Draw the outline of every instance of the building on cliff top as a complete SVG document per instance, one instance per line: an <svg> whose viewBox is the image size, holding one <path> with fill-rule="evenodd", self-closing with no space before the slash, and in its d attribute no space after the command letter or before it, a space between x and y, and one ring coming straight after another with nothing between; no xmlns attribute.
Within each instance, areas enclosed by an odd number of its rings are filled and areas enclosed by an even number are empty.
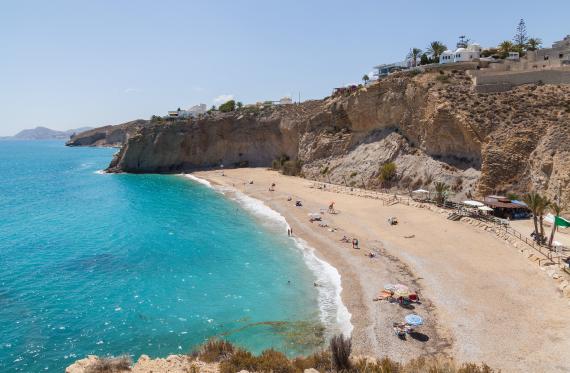
<svg viewBox="0 0 570 373"><path fill-rule="evenodd" d="M389 75L394 72L403 70L408 68L408 65L406 61L400 61L402 62L398 62L387 64L383 64L375 66L372 68L376 71L373 73L373 77L377 78L381 78Z"/></svg>
<svg viewBox="0 0 570 373"><path fill-rule="evenodd" d="M455 51L447 50L442 53L439 60L439 64L445 64L461 62L469 62L480 59L481 55L481 46L475 43L467 46L467 48L459 48Z"/></svg>
<svg viewBox="0 0 570 373"><path fill-rule="evenodd" d="M172 118L185 118L194 117L207 112L207 105L205 104L201 104L193 106L187 110L183 110L179 108L177 110L173 111L168 111L167 117Z"/></svg>
<svg viewBox="0 0 570 373"><path fill-rule="evenodd" d="M528 52L527 57L528 61L533 62L547 63L550 66L555 66L570 65L570 35L567 35L564 39L560 41L554 42L551 48L545 48L539 49L535 51Z"/></svg>

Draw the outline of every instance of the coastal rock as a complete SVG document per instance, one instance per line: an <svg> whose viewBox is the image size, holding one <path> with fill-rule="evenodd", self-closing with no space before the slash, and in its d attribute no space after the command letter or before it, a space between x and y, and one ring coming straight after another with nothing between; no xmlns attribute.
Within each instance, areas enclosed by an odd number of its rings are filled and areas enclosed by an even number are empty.
<svg viewBox="0 0 570 373"><path fill-rule="evenodd" d="M151 122L140 119L138 120L132 121L117 125L107 126L96 128L73 134L66 144L68 146L86 146L109 147L119 147L125 144L130 136L134 135L139 129L149 124Z"/></svg>
<svg viewBox="0 0 570 373"><path fill-rule="evenodd" d="M114 129L105 128L89 131L70 140L69 145L125 144L110 165L109 171L143 173L179 172L223 165L227 167L268 166L277 158L297 160L302 164L302 174L307 178L369 188L380 188L379 169L384 163L393 162L397 165L392 184L402 188L413 188L430 185L435 181L445 181L457 193L484 194L509 191L523 193L533 189L552 197L558 190L567 191L570 179L570 110L563 109L570 100L570 85L532 85L520 86L506 92L488 94L476 93L469 77L462 71L446 72L445 83L441 82L436 71L418 74L396 73L371 85L348 94L332 96L322 100L307 101L297 105L284 105L260 108L244 108L237 112L208 114L195 119L153 122L124 126L113 136Z"/></svg>
<svg viewBox="0 0 570 373"><path fill-rule="evenodd" d="M86 357L86 358L75 361L74 363L66 368L65 373L84 373L88 367L89 367L96 363L98 359L98 357L93 355L90 355Z"/></svg>

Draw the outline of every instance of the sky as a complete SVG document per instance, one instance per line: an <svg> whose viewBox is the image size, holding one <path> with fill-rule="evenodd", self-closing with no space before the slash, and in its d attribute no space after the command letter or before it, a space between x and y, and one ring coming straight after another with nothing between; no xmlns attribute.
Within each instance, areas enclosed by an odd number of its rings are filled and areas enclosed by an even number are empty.
<svg viewBox="0 0 570 373"><path fill-rule="evenodd" d="M570 33L570 0L517 1L499 0L460 1L308 0L271 1L245 0L140 0L136 1L118 0L3 0L0 9L0 136L12 135L22 129L43 126L59 130L120 123L198 104L217 105L230 98L247 103L279 99L285 95L304 100L326 97L334 87L356 82L376 64L402 61L411 47L426 49L431 41L438 40L453 48L460 34L466 36L488 48L513 37L519 18L525 19L529 36L541 38L546 46Z"/></svg>

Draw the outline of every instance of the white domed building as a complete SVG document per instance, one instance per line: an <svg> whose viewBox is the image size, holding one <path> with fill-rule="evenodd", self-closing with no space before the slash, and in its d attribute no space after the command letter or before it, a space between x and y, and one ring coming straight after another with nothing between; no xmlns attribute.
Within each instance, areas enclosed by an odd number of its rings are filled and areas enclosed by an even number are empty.
<svg viewBox="0 0 570 373"><path fill-rule="evenodd" d="M441 54L439 58L439 62L440 64L444 64L453 63L454 61L455 54L454 52L450 50L446 50Z"/></svg>
<svg viewBox="0 0 570 373"><path fill-rule="evenodd" d="M459 48L454 52L447 50L441 54L439 63L444 64L462 62L470 62L477 59L481 58L481 48L479 44L471 44L464 48Z"/></svg>

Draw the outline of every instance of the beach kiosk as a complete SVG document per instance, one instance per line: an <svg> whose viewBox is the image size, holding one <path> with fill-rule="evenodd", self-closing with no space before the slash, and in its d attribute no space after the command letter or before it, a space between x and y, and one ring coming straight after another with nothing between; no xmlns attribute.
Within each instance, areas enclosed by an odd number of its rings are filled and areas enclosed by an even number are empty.
<svg viewBox="0 0 570 373"><path fill-rule="evenodd" d="M513 220L516 219L523 219L529 217L529 210L527 205L523 202L516 200L511 201L510 199L504 196L494 195L490 195L484 198L484 204L489 207L493 209L492 215L500 218Z"/></svg>

